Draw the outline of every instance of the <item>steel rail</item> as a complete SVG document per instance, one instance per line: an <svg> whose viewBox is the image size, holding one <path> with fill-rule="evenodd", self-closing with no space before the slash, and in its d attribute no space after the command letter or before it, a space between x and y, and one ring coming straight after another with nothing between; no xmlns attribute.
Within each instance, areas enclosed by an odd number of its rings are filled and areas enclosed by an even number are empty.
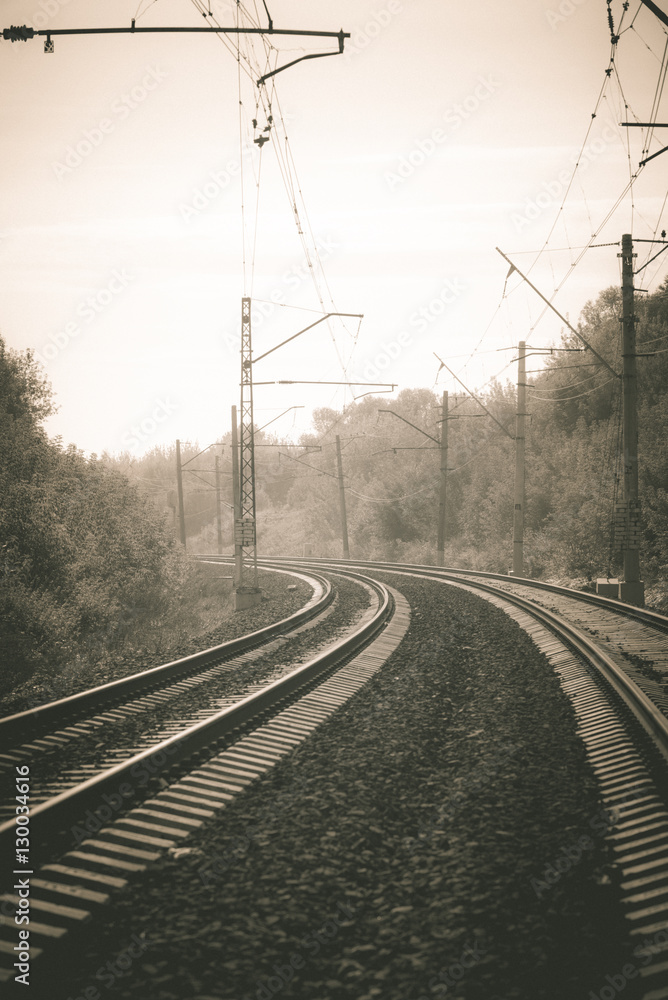
<svg viewBox="0 0 668 1000"><path fill-rule="evenodd" d="M375 591L379 598L379 606L372 619L360 626L350 635L339 640L306 663L252 695L142 752L33 808L30 813L31 849L48 847L50 851L65 843L69 830L86 811L102 804L104 795L116 794L120 785L124 785L124 808L130 808L151 793L150 782L140 780L143 773L156 774L169 759L172 767L183 764L199 754L215 752L231 739L235 739L247 727L258 723L295 700L355 655L375 638L392 616L394 604L391 594L382 583L356 573L344 571L341 575L362 580ZM9 849L13 846L15 835L15 819L0 824L0 847ZM166 759L157 763L159 756Z"/></svg>
<svg viewBox="0 0 668 1000"><path fill-rule="evenodd" d="M468 581L464 584L460 579L450 576L450 582L487 592L502 600L507 601L529 614L547 627L596 669L648 735L666 763L668 763L668 719L652 701L612 658L581 630L553 612L538 606L530 600L480 581ZM431 576L432 580L443 579L443 576Z"/></svg>
<svg viewBox="0 0 668 1000"><path fill-rule="evenodd" d="M429 579L439 582L444 581L486 592L523 610L548 628L588 662L607 683L649 737L664 761L668 764L668 718L610 656L582 631L558 615L518 595L479 580L461 579L468 571L452 571L439 568L405 564L357 563L367 568L370 564L383 571ZM653 612L645 612L623 603L603 598L594 598L594 603L601 604L629 617L646 621L646 614L664 626L668 626L668 619ZM586 600L592 597L569 589L547 585L547 589L565 593L574 598ZM473 574L508 581L508 577L498 574ZM327 560L317 560L318 567L328 565ZM512 577L513 582L524 583L524 579ZM338 566L344 560L331 560ZM300 565L308 560L299 560Z"/></svg>
<svg viewBox="0 0 668 1000"><path fill-rule="evenodd" d="M314 575L310 577L300 573L289 573L310 585L317 584L323 588L323 596L311 606L307 605L289 616L259 630L191 655L95 687L0 719L0 741L6 748L17 740L35 739L37 733L55 725L62 727L80 716L118 705L125 698L147 693L157 687L194 674L216 662L233 657L267 643L277 636L319 616L332 602L335 596L330 583L326 578ZM271 571L289 572L277 567Z"/></svg>
<svg viewBox="0 0 668 1000"><path fill-rule="evenodd" d="M270 562L276 566L284 564L319 567L332 566L347 566L381 570L389 572L405 569L420 570L431 573L496 580L556 593L599 606L645 623L661 631L668 632L668 616L609 598L533 579L472 569L465 569L454 567L436 567L425 564L399 563L384 561L362 560L315 557L272 557L271 560L260 560L266 565ZM222 561L228 558L223 556L216 559Z"/></svg>

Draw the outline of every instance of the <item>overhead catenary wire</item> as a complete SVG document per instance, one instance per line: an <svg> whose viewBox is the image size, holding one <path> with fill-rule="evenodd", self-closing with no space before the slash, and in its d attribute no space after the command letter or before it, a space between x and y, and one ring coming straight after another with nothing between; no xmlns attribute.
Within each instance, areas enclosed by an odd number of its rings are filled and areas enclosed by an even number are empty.
<svg viewBox="0 0 668 1000"><path fill-rule="evenodd" d="M551 402L558 403L580 398L589 395L593 392L597 391L608 383L616 381L616 379L612 377L587 391L573 396L565 397L544 397L528 391L527 395L542 402Z"/></svg>
<svg viewBox="0 0 668 1000"><path fill-rule="evenodd" d="M599 370L583 379L565 386L557 386L553 387L549 386L545 387L531 385L532 391L547 392L557 392L572 389L591 381L596 378L597 378L601 370L599 365ZM550 374L559 372L561 368L554 368L545 370ZM611 380L606 380L605 384Z"/></svg>
<svg viewBox="0 0 668 1000"><path fill-rule="evenodd" d="M377 497L372 497L361 493L350 487L347 488L347 492L359 498L368 502L385 503L395 503L400 501L420 494L432 489L440 483L440 479L435 479L424 487L413 492L396 497L387 497L383 498Z"/></svg>

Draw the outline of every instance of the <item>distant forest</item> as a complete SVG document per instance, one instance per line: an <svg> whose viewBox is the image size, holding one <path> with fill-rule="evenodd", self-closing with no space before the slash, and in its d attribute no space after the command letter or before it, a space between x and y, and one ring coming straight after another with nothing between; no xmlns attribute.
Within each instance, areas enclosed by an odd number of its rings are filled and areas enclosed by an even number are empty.
<svg viewBox="0 0 668 1000"><path fill-rule="evenodd" d="M427 389L410 389L390 400L387 396L368 396L340 413L325 408L314 412L314 430L291 448L268 434L256 434L258 545L261 554L342 556L335 436L341 439L351 557L434 563L435 559L439 481L439 455L435 443L394 417L379 415L378 409L391 409L438 439L441 394ZM525 571L530 576L584 580L617 573L621 569L613 528L615 501L620 499L621 384L570 331L559 347L577 350L527 358L527 399ZM446 564L507 573L512 561L514 443L469 395L450 392ZM645 581L662 581L668 574L668 282L636 304L638 353L638 362L640 489L642 504L642 568ZM220 455L221 498L226 505L232 504L230 433L219 438L224 447L205 452L192 465L198 475L183 474L188 545L194 551L216 551L214 450ZM175 524L176 455L173 449L154 449L142 458L103 456L104 463L136 479ZM621 291L611 287L584 308L578 330L616 371L621 371ZM516 384L496 381L479 396L498 422L515 434ZM232 516L229 506L222 506L223 551L232 551ZM182 463L187 463L201 446L182 443Z"/></svg>
<svg viewBox="0 0 668 1000"><path fill-rule="evenodd" d="M198 596L197 570L176 539L176 448L156 448L139 459L128 454L86 457L74 447L48 438L41 425L52 410L51 390L31 352L14 352L0 339L0 657L13 676L27 676L39 666L97 662L147 628L186 612ZM342 550L335 438L341 439L351 557L435 563L440 459L435 443L395 417L379 416L378 409L391 409L438 439L441 393L411 388L389 401L387 396L368 396L340 413L325 408L315 411L312 431L290 446L261 431L255 436L259 554L341 556ZM598 576L616 575L620 568L613 526L615 502L620 496L621 385L590 351L549 355L541 371L528 358L525 547L526 575L585 583ZM492 421L466 393L450 394L446 564L507 573L512 561L514 443L497 424L515 433L516 385L494 382L480 397L496 419ZM644 579L668 597L668 281L637 303L640 486L642 509L641 567ZM217 550L215 453L220 457L222 551L233 551L230 432L219 438L223 446L207 450L187 466L204 445L182 442L187 543L192 552ZM596 351L621 372L621 292L612 287L583 309L579 329ZM569 332L560 346L582 349L581 341Z"/></svg>

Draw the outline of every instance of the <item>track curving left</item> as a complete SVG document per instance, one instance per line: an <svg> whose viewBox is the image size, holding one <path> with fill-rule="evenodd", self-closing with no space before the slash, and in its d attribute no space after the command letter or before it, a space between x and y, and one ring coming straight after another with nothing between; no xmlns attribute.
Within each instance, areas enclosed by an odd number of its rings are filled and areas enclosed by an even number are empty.
<svg viewBox="0 0 668 1000"><path fill-rule="evenodd" d="M26 869L30 886L30 956L46 968L53 953L75 945L80 931L115 890L123 888L129 878L178 844L302 740L367 681L401 639L407 626L408 609L402 598L387 587L348 570L337 575L355 581L376 596L373 605L346 637L338 640L305 663L230 706L35 807L30 814L30 856L39 869ZM17 892L8 886L0 901L0 980L9 981L16 934L15 914L21 911ZM6 852L14 852L16 833L13 820L0 825L0 843Z"/></svg>

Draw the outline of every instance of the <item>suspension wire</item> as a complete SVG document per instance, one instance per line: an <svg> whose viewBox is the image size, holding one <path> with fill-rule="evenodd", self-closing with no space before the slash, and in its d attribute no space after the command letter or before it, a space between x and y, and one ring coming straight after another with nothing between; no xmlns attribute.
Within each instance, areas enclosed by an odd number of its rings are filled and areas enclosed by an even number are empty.
<svg viewBox="0 0 668 1000"><path fill-rule="evenodd" d="M440 479L435 479L422 488L413 492L396 497L385 497L387 498L372 497L358 492L351 488L348 488L348 492L358 498L369 502L384 503L395 503L415 496L430 490L440 482Z"/></svg>
<svg viewBox="0 0 668 1000"><path fill-rule="evenodd" d="M260 188L262 161L262 149L260 146L257 177L256 182L256 196L255 219L251 265L250 294L251 299L252 297L254 282L257 242L259 217L260 193Z"/></svg>
<svg viewBox="0 0 668 1000"><path fill-rule="evenodd" d="M557 251L547 246L561 217L564 225L563 211L581 162L584 151L601 104L606 97L608 82L614 72L625 107L637 118L626 101L615 63L615 50L621 34L633 28L642 4L638 7L630 25L622 30L622 25L629 4L625 4L617 33L615 34L609 0L608 1L608 12L611 35L611 53L605 75L570 178L565 190L560 206L542 247L537 253L533 262L528 269L527 274L531 273L543 254ZM631 167L630 146L627 150L630 174L628 182L585 246L569 248L570 251L579 250L578 255L554 289L550 302L554 299L587 252L592 246L609 246L618 245L618 241L606 244L594 244L597 235L606 225L630 191L633 198L633 186L643 168L642 163L634 173ZM496 319L506 294L510 295L521 286L517 285L507 293L506 288L510 273L506 276L501 301L497 306L478 343L469 355L467 361L460 371L464 370L470 360L474 357L493 323ZM532 333L550 307L545 305L530 329ZM664 69L661 86L665 83L666 70ZM665 208L665 199L659 220Z"/></svg>
<svg viewBox="0 0 668 1000"><path fill-rule="evenodd" d="M649 147L654 134L654 126L658 113L665 83L668 66L667 56L668 54L668 38L667 36L662 58L656 87L649 119L652 124L647 133L647 137L641 155L642 158L649 154Z"/></svg>
<svg viewBox="0 0 668 1000"><path fill-rule="evenodd" d="M154 5L159 0L150 0L144 10L140 14L140 9L144 0L139 0L137 10L133 19L136 22L145 15L150 7Z"/></svg>
<svg viewBox="0 0 668 1000"><path fill-rule="evenodd" d="M243 296L247 297L246 241L245 198L244 175L243 132L243 108L241 84L241 35L237 32L237 76L239 119L239 142L240 176L241 218L242 242L242 272ZM237 9L236 15L237 19L236 26L239 27L239 13Z"/></svg>
<svg viewBox="0 0 668 1000"><path fill-rule="evenodd" d="M276 95L279 117L284 137L285 153L278 143L274 146L297 228L306 262L322 312L331 311L326 309L323 292L320 283L320 278L326 289L334 311L337 311L329 285L327 281L301 188L290 144L280 101ZM348 376L348 368L342 357L329 320L326 322L339 364L346 380ZM301 205L308 235L314 250L314 254L319 270L316 275L309 245L306 239L297 202L298 196ZM357 332L353 338L356 344Z"/></svg>
<svg viewBox="0 0 668 1000"><path fill-rule="evenodd" d="M275 103L278 108L280 122L283 133L285 150L280 143L274 144L277 162L286 190L308 268L323 312L325 311L324 299L320 286L320 280L326 289L333 312L338 311L331 291L315 237L301 187L285 124L285 120L276 88L276 80L272 78L269 102L270 107ZM347 379L347 367L340 355L338 346L329 321L327 323L341 368ZM352 336L346 325L345 321L341 320L341 324L353 341L353 352L357 343L359 332L359 325ZM310 237L313 253L318 269L318 275L315 270L310 247L305 238L306 234ZM304 232L299 209L297 205L299 195L301 211L306 223L307 234ZM270 44L268 40L262 36L263 42Z"/></svg>
<svg viewBox="0 0 668 1000"><path fill-rule="evenodd" d="M191 2L200 14L215 27L222 29L222 26L213 13L206 8L202 0L191 0ZM236 46L228 40L227 36L222 32L215 35L226 49L233 57L236 60L238 56L239 42L238 38ZM252 67L243 64L242 69L253 83L255 83L255 78L252 72ZM237 19L238 17L238 7L237 9Z"/></svg>
<svg viewBox="0 0 668 1000"><path fill-rule="evenodd" d="M600 372L600 365L599 370L583 379L565 386L553 387L547 387L543 388L538 386L531 386L532 389L537 392L556 392L571 389L590 381L598 376ZM561 370L560 368L556 367L551 369L547 369L550 373L557 372Z"/></svg>
<svg viewBox="0 0 668 1000"><path fill-rule="evenodd" d="M662 341L663 340L668 339L668 335L662 335L662 336L645 341L637 341L638 346L646 346L646 345Z"/></svg>
<svg viewBox="0 0 668 1000"><path fill-rule="evenodd" d="M293 156L290 146L284 117L276 88L276 80L272 77L269 94L265 94L265 86L258 88L259 99L268 117L272 115L272 108L276 106L283 142L272 143L281 177L286 190L302 247L307 267L323 312L338 311L328 284L299 181ZM327 324L340 367L347 379L347 365L342 358L336 338L328 319ZM265 35L260 35L260 41L265 47L265 57L268 68L272 51L278 52ZM326 309L320 281L325 285L333 308L330 310ZM353 341L353 350L357 343L359 331L359 323L352 336L342 320L342 325ZM306 222L307 232L305 233L298 205L298 199ZM248 62L252 65L255 57L251 57L249 44ZM241 8L252 22L252 16L239 4ZM319 269L316 275L313 257ZM306 238L307 234L311 241L312 249ZM262 75L259 69L256 75Z"/></svg>
<svg viewBox="0 0 668 1000"><path fill-rule="evenodd" d="M556 216L542 247L526 274L531 273L545 251L547 247L561 215L573 184L588 140L596 118L608 84L614 55L614 46L601 88L595 102L594 109L592 113L569 180Z"/></svg>
<svg viewBox="0 0 668 1000"><path fill-rule="evenodd" d="M634 179L631 155L630 129L626 129L626 151L628 166L631 201L631 212L630 231L633 232L634 224L635 202L633 183ZM629 114L638 121L638 117L630 107L626 99L619 74L615 63L614 65L614 72L627 120Z"/></svg>
<svg viewBox="0 0 668 1000"><path fill-rule="evenodd" d="M617 381L617 377L614 376L585 392L573 396L556 398L555 396L550 398L542 396L538 396L532 391L527 393L527 395L542 402L553 402L557 403L570 400L584 397L598 390L610 382Z"/></svg>
<svg viewBox="0 0 668 1000"><path fill-rule="evenodd" d="M652 233L652 240L655 240L666 206L668 199L668 191L667 189L658 217L657 222ZM650 262L649 255L654 251L652 246L650 243L646 257L642 266L647 266ZM649 279L648 284L651 284L664 262L660 262L657 266L653 278Z"/></svg>

